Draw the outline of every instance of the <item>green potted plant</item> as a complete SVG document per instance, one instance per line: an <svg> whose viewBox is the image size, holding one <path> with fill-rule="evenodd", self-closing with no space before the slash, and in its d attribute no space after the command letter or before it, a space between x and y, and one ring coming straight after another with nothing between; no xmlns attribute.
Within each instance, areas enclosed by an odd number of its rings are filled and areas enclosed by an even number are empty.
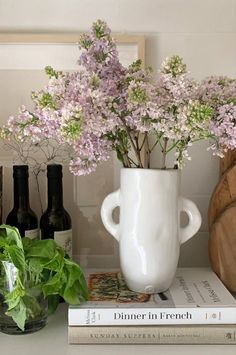
<svg viewBox="0 0 236 355"><path fill-rule="evenodd" d="M86 282L84 275L79 265L70 259L61 248L52 239L40 240L25 238L22 239L17 229L7 225L0 225L0 331L11 334L30 333L38 330L45 326L48 314L53 312L57 307L60 297L70 304L78 304L84 301L88 298L88 294Z"/></svg>

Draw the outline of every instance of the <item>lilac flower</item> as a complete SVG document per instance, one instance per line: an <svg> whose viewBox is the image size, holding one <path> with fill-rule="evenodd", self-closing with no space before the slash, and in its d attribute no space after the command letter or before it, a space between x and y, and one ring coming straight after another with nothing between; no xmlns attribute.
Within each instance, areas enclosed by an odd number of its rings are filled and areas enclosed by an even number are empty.
<svg viewBox="0 0 236 355"><path fill-rule="evenodd" d="M218 146L213 143L211 147L213 150L220 154L225 150L230 149L234 149L236 146L236 105L232 103L226 104L221 106L216 109L214 120L211 121L210 126L210 130L214 136L218 138L218 145L223 148L217 152Z"/></svg>
<svg viewBox="0 0 236 355"><path fill-rule="evenodd" d="M7 125L2 131L2 137L7 138L13 137L22 142L30 141L38 147L43 146L46 140L53 140L59 143L60 147L65 147L65 151L70 162L70 170L76 175L85 175L94 171L100 162L107 161L113 149L125 167L150 168L150 158L154 151L155 146L159 144L163 155L162 168L166 168L166 156L170 151L175 150L176 163L179 167L183 166L185 160L191 158L188 153L189 146L197 140L211 138L213 142L211 147L215 153L222 154L222 150L235 148L236 139L235 130L236 85L235 80L224 77L211 77L199 83L189 77L183 59L176 55L166 59L161 67L159 80L154 81L150 68L143 69L140 59L126 68L120 63L116 44L105 22L98 20L93 25L89 33L81 36L79 45L82 50L79 60L79 70L72 73L59 72L50 67L45 68L49 79L48 83L42 90L32 93L34 108L31 113L24 107L20 110L19 115L9 118ZM156 139L151 147L149 140L150 135Z"/></svg>
<svg viewBox="0 0 236 355"><path fill-rule="evenodd" d="M197 93L199 100L211 106L214 110L211 122L210 123L209 129L213 139L210 149L212 149L214 154L217 154L222 157L227 149L234 149L236 146L236 79L232 79L222 76L217 76L215 77L210 77L203 80L199 88Z"/></svg>

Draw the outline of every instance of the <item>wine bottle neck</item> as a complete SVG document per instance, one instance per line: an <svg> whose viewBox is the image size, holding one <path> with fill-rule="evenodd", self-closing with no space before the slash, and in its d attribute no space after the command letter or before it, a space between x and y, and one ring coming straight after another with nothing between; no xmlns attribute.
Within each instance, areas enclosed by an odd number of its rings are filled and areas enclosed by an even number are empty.
<svg viewBox="0 0 236 355"><path fill-rule="evenodd" d="M29 194L28 177L14 177L14 208L17 209L19 208L24 209L28 209L29 207Z"/></svg>
<svg viewBox="0 0 236 355"><path fill-rule="evenodd" d="M63 194L62 177L53 178L49 177L51 178L48 178L48 209L56 209L63 208Z"/></svg>

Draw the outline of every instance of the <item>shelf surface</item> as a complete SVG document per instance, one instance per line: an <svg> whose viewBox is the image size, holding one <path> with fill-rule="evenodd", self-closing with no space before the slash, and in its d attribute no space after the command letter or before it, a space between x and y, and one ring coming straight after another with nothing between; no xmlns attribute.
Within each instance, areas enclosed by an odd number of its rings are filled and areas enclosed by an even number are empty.
<svg viewBox="0 0 236 355"><path fill-rule="evenodd" d="M15 355L76 355L80 354L85 355L111 355L126 355L124 354L132 355L147 354L176 355L197 355L201 354L208 355L223 355L236 355L236 345L69 345L67 339L67 307L65 304L61 304L54 315L48 318L48 324L41 331L26 335L7 335L0 332L0 354Z"/></svg>

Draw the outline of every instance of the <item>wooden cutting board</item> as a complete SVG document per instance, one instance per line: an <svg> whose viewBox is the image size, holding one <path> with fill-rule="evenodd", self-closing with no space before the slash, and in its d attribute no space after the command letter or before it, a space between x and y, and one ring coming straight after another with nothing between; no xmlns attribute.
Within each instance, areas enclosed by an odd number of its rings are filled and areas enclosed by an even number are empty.
<svg viewBox="0 0 236 355"><path fill-rule="evenodd" d="M209 238L209 256L212 267L215 272L230 291L236 292L236 201L227 207L219 216L212 225L210 229Z"/></svg>
<svg viewBox="0 0 236 355"><path fill-rule="evenodd" d="M225 172L216 186L213 192L211 199L209 203L208 212L208 219L209 229L210 229L215 220L219 217L220 213L229 205L233 202L236 201L236 165L234 165L234 166L225 171Z"/></svg>
<svg viewBox="0 0 236 355"><path fill-rule="evenodd" d="M222 176L229 168L233 167L236 163L236 149L232 150L227 151L224 156L221 160L220 158L220 176Z"/></svg>

